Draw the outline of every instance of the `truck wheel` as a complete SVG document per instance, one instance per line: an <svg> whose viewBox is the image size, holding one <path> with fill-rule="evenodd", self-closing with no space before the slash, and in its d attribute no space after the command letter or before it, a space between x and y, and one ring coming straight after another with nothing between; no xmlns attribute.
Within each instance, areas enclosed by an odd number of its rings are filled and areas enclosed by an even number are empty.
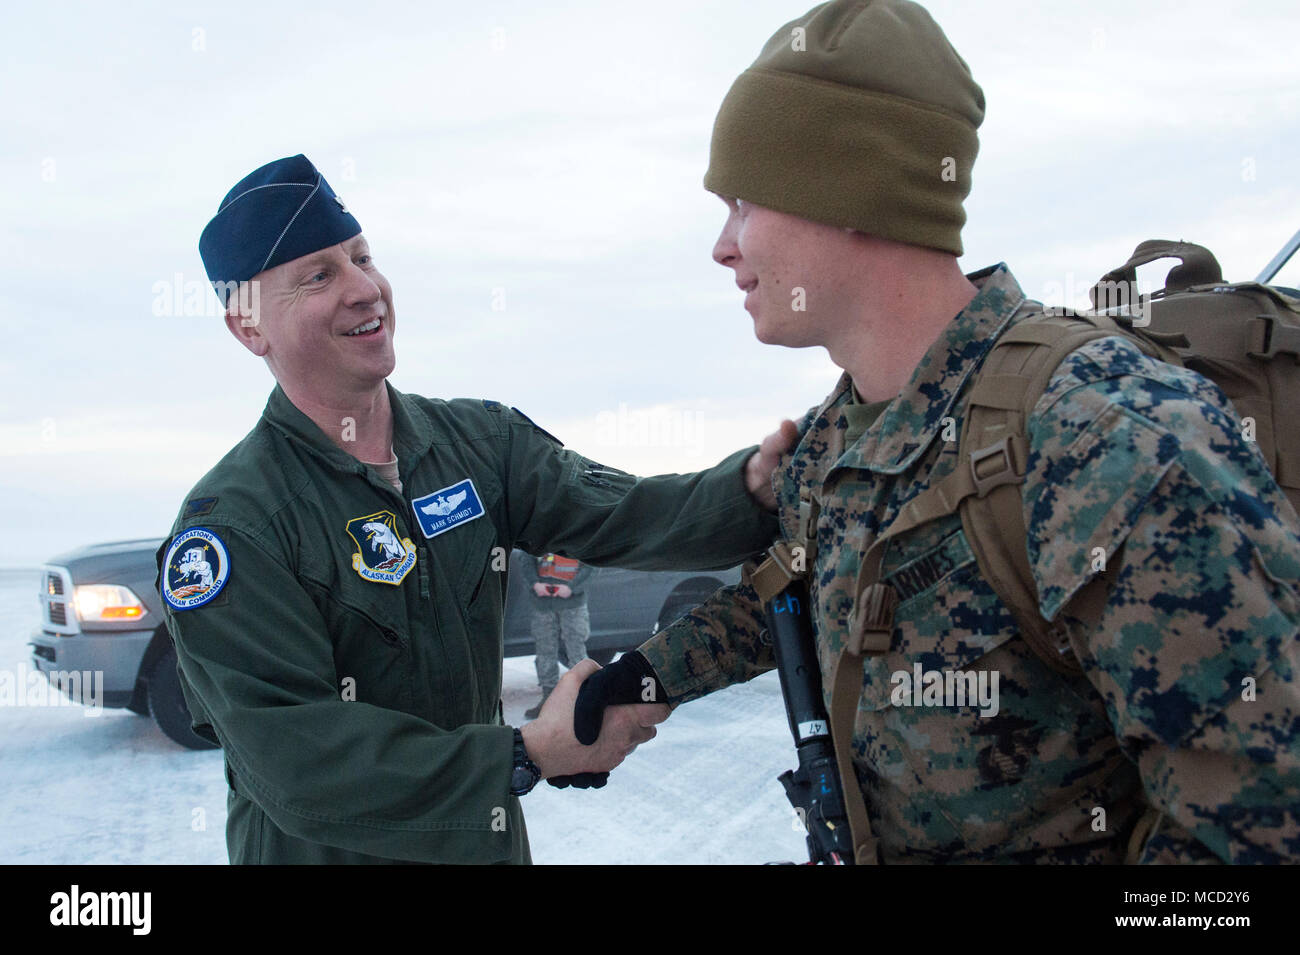
<svg viewBox="0 0 1300 955"><path fill-rule="evenodd" d="M618 651L611 648L594 650L589 652L589 656L602 667L606 666L611 662Z"/></svg>
<svg viewBox="0 0 1300 955"><path fill-rule="evenodd" d="M149 676L148 687L149 710L158 725L169 738L187 748L197 750L218 748L215 744L195 734L191 728L192 719L184 700L177 672L177 657L174 648L169 648L157 661Z"/></svg>

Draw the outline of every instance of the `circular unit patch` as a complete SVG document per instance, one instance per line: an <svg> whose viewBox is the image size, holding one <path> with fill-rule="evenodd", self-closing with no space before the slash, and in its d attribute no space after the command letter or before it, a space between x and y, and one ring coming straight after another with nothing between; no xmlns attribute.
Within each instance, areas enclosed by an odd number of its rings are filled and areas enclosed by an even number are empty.
<svg viewBox="0 0 1300 955"><path fill-rule="evenodd" d="M229 578L230 562L225 545L216 534L204 528L194 527L182 532L173 541L167 552L161 580L163 596L169 606L177 610L187 610L201 606L215 598Z"/></svg>

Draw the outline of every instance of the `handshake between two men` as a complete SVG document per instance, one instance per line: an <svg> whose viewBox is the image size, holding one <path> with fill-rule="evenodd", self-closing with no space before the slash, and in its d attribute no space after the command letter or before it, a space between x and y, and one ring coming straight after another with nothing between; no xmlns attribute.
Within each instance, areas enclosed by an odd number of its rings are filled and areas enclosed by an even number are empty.
<svg viewBox="0 0 1300 955"><path fill-rule="evenodd" d="M609 771L618 766L637 746L657 736L655 726L668 718L670 711L665 702L667 695L652 667L639 652L632 651L604 669L590 659L582 660L561 678L541 709L536 720L519 728L529 757L546 780L557 787L599 788L606 783ZM796 445L799 433L794 421L784 420L775 432L767 436L746 465L746 486L752 496L771 511L778 505L772 487L772 475L782 456Z"/></svg>
<svg viewBox="0 0 1300 955"><path fill-rule="evenodd" d="M670 711L666 703L642 701L666 699L663 688L642 655L633 651L604 669L591 659L582 660L561 678L534 721L520 728L526 750L544 778L557 787L599 788L606 783L609 771L617 767L636 747L657 735L656 725L667 719Z"/></svg>

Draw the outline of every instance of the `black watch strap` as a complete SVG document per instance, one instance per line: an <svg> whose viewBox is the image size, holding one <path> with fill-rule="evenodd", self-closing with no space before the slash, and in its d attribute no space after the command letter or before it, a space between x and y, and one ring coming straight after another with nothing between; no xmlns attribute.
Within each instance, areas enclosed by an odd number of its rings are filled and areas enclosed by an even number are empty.
<svg viewBox="0 0 1300 955"><path fill-rule="evenodd" d="M516 727L514 731L513 762L510 786L510 794L516 796L523 796L530 792L541 779L541 772L537 765L530 759L525 746L520 729Z"/></svg>

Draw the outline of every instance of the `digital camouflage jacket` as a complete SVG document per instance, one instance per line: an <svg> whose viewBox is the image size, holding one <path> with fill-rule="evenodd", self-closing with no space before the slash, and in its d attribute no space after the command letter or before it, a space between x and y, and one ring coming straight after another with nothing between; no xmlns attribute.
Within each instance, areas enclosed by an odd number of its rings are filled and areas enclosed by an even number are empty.
<svg viewBox="0 0 1300 955"><path fill-rule="evenodd" d="M746 493L742 470L751 450L738 452L707 472L636 479L570 452L521 414L492 401L431 399L390 391L402 493L331 441L276 388L255 429L197 484L159 554L166 623L176 645L182 688L197 732L222 745L229 787L227 842L234 863L525 862L530 859L520 800L509 794L513 731L501 719L503 609L511 548L647 570L733 567L767 545L777 525Z"/></svg>
<svg viewBox="0 0 1300 955"><path fill-rule="evenodd" d="M856 773L884 862L1121 862L1138 818L1154 807L1160 817L1147 839L1135 839L1143 862L1273 863L1300 859L1300 692L1295 681L1300 617L1300 522L1218 387L1195 373L1147 358L1125 340L1109 336L1080 348L1063 362L1028 422L1030 453L1022 496L1030 556L1042 614L1053 619L1107 559L1121 561L1101 622L1069 631L1083 676L1063 676L1044 664L1017 634L1015 621L979 571L957 514L918 527L886 544L881 576L899 595L889 652L867 659L852 743ZM851 382L846 374L826 401L801 421L801 441L774 476L784 536L796 537L800 487L809 487L821 504L810 584L814 628L828 702L832 665L845 643L860 562L871 543L915 495L953 470L969 386L994 340L1016 319L1040 310L1002 264L970 276L980 292L932 344L899 397L860 436L850 433ZM746 576L641 647L676 706L774 667L760 606ZM990 694L978 703L938 691L932 674L972 674Z"/></svg>

